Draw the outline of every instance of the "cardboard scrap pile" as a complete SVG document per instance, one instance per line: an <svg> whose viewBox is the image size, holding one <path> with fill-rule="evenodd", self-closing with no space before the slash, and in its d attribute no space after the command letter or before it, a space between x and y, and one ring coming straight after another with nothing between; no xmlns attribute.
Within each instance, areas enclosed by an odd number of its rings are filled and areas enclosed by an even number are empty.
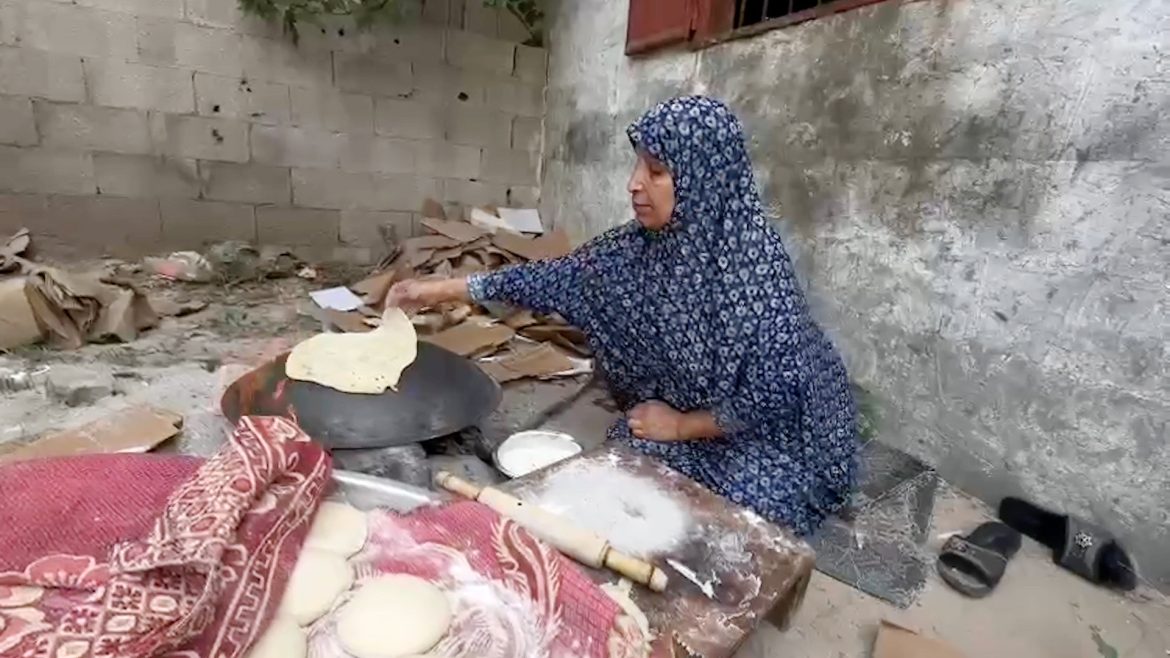
<svg viewBox="0 0 1170 658"><path fill-rule="evenodd" d="M181 312L177 309L153 305L142 292L126 281L118 280L100 272L72 272L36 263L30 258L31 240L28 229L21 229L0 247L0 275L8 275L0 281L0 349L9 349L43 340L54 347L73 349L90 342L134 340L140 331L156 326L161 316Z"/></svg>
<svg viewBox="0 0 1170 658"><path fill-rule="evenodd" d="M571 253L571 245L562 230L528 236L515 229L539 231L539 217L532 211L473 209L469 221L448 219L441 205L430 199L423 205L423 225L429 234L400 241L395 252L382 261L376 273L348 287L357 296L350 306L326 308L323 312L327 320L341 331L352 332L368 331L377 324L387 292L398 280L459 277L528 261L555 258ZM545 315L517 309L490 310L474 304L449 303L422 310L412 317L421 339L478 361L481 367L500 383L526 378L549 378L579 374L593 370L583 333L555 315Z"/></svg>

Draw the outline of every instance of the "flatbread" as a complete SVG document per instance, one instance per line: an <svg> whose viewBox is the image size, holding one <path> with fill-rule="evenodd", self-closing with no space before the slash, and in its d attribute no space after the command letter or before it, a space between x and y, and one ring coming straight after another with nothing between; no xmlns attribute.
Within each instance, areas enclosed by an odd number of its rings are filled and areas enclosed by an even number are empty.
<svg viewBox="0 0 1170 658"><path fill-rule="evenodd" d="M344 557L337 554L306 547L301 553L289 579L278 613L290 618L302 626L307 626L331 609L336 599L352 585L354 578L353 573Z"/></svg>
<svg viewBox="0 0 1170 658"><path fill-rule="evenodd" d="M276 616L266 630L249 650L246 658L305 658L307 654L307 638L305 633L292 619L282 616Z"/></svg>
<svg viewBox="0 0 1170 658"><path fill-rule="evenodd" d="M388 388L396 390L401 374L417 357L417 335L409 318L398 307L385 310L381 327L367 333L330 333L320 334L298 344L288 357L285 368L287 376L292 379L312 382L347 393L368 394L380 394Z"/></svg>
<svg viewBox="0 0 1170 658"><path fill-rule="evenodd" d="M344 650L357 658L399 658L424 653L434 647L447 632L451 622L451 608L446 596L442 591L430 583L414 576L396 574L377 578L359 588L337 613L337 636Z"/></svg>
<svg viewBox="0 0 1170 658"><path fill-rule="evenodd" d="M366 514L347 504L335 502L323 502L318 510L305 542L305 546L337 554L343 557L348 557L360 551L366 542L368 529Z"/></svg>

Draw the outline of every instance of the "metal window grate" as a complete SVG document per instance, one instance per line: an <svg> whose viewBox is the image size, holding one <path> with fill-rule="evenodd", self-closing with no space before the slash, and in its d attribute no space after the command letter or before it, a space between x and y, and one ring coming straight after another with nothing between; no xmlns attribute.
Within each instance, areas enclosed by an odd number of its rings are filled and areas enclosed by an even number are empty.
<svg viewBox="0 0 1170 658"><path fill-rule="evenodd" d="M799 15L806 13L812 15L831 12L835 9L842 9L849 5L855 6L859 4L858 0L735 0L734 29L747 28L779 19L788 19L780 22L788 22L793 19L799 20Z"/></svg>

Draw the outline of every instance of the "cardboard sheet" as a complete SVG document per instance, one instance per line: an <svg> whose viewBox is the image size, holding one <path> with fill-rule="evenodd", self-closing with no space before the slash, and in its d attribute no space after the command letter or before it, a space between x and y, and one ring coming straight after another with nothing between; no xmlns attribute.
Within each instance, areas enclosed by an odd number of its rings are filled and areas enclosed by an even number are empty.
<svg viewBox="0 0 1170 658"><path fill-rule="evenodd" d="M545 378L572 373L576 368L577 364L567 356L550 345L543 344L533 348L486 362L479 363L481 368L500 383L526 378Z"/></svg>
<svg viewBox="0 0 1170 658"><path fill-rule="evenodd" d="M422 220L423 226L443 237L454 240L460 243L469 243L486 236L488 232L469 223L429 217Z"/></svg>
<svg viewBox="0 0 1170 658"><path fill-rule="evenodd" d="M427 197L424 201L421 207L421 213L424 218L428 218L447 219L446 213L441 203L434 199Z"/></svg>
<svg viewBox="0 0 1170 658"><path fill-rule="evenodd" d="M39 326L46 335L49 343L57 347L76 348L90 341L98 342L115 339L127 342L134 340L139 331L157 325L159 317L143 294L129 285L103 282L96 274L74 273L44 266L36 266L27 273L26 294Z"/></svg>
<svg viewBox="0 0 1170 658"><path fill-rule="evenodd" d="M488 348L493 348L503 344L512 338L516 334L511 328L499 324L483 325L472 322L463 322L432 335L421 339L463 356L470 356Z"/></svg>
<svg viewBox="0 0 1170 658"><path fill-rule="evenodd" d="M25 279L18 276L0 280L0 349L9 349L38 342L42 335L25 292Z"/></svg>
<svg viewBox="0 0 1170 658"><path fill-rule="evenodd" d="M30 443L0 455L0 464L9 462L40 458L109 453L138 453L145 452L179 433L184 418L179 414L147 406L140 406L119 411L78 428L42 437Z"/></svg>
<svg viewBox="0 0 1170 658"><path fill-rule="evenodd" d="M911 630L887 620L882 620L873 649L872 658L965 658L964 654L943 642L922 636Z"/></svg>
<svg viewBox="0 0 1170 658"><path fill-rule="evenodd" d="M332 309L324 309L324 315L327 321L339 330L346 333L365 333L373 330L372 326L366 322L366 317L359 312L355 311L344 312Z"/></svg>
<svg viewBox="0 0 1170 658"><path fill-rule="evenodd" d="M557 258L572 253L572 248L567 236L563 230L559 229L536 238L530 238L512 233L500 232L492 236L492 243L499 248L528 260L537 260Z"/></svg>

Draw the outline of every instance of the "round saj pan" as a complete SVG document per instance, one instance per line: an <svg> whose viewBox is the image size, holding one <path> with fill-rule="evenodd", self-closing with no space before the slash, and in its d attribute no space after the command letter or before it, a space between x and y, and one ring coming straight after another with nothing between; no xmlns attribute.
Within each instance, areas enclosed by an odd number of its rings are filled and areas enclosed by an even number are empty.
<svg viewBox="0 0 1170 658"><path fill-rule="evenodd" d="M502 396L499 385L471 361L430 343L420 342L416 360L402 372L397 391L389 390L377 395L349 394L314 383L289 379L285 372L286 353L246 374L229 386L221 400L221 410L234 424L242 415L275 415L293 419L311 437L330 448L376 448L410 444L450 434L480 422L497 407Z"/></svg>

